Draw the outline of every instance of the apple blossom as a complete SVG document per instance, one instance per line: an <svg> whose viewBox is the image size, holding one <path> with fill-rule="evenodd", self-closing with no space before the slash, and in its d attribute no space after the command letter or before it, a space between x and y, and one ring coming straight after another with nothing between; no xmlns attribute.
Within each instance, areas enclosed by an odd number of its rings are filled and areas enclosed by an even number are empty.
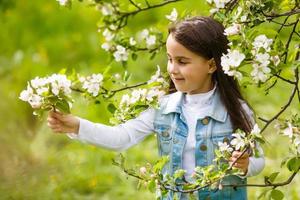
<svg viewBox="0 0 300 200"><path fill-rule="evenodd" d="M126 48L120 45L117 45L116 48L117 50L113 53L113 57L114 56L116 61L118 62L123 61L127 61L128 59L128 51L127 53Z"/></svg>
<svg viewBox="0 0 300 200"><path fill-rule="evenodd" d="M239 24L233 24L233 25L229 27L224 30L224 35L228 35L227 36L239 34L241 29L241 25Z"/></svg>
<svg viewBox="0 0 300 200"><path fill-rule="evenodd" d="M171 21L174 22L177 20L178 14L176 9L174 8L173 8L171 13L169 14L171 15L166 15L166 18Z"/></svg>

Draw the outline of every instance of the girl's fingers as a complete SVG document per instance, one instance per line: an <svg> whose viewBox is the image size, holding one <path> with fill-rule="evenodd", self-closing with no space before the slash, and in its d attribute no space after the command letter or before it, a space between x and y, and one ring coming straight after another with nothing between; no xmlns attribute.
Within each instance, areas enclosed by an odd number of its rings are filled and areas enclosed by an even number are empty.
<svg viewBox="0 0 300 200"><path fill-rule="evenodd" d="M241 169L244 169L245 165L239 163L235 163L233 166L233 167Z"/></svg>
<svg viewBox="0 0 300 200"><path fill-rule="evenodd" d="M242 154L242 152L236 151L235 150L232 154L232 157L237 158ZM247 158L249 157L249 154L246 152L238 159Z"/></svg>
<svg viewBox="0 0 300 200"><path fill-rule="evenodd" d="M47 120L48 123L53 124L58 124L60 121L55 118L52 117L48 117Z"/></svg>
<svg viewBox="0 0 300 200"><path fill-rule="evenodd" d="M52 130L57 129L61 129L61 125L56 124L52 124L48 122L48 125Z"/></svg>

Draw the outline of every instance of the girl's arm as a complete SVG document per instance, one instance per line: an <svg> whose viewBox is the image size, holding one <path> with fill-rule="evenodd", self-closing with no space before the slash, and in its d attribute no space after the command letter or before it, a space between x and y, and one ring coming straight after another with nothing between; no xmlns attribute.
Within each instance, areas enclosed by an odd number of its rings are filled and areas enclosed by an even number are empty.
<svg viewBox="0 0 300 200"><path fill-rule="evenodd" d="M153 124L154 117L155 113L155 109L148 109L140 114L137 118L130 120L125 123L121 124L117 126L110 126L98 123L94 123L85 119L80 118L72 115L64 115L60 113L54 112L50 112L48 118L48 126L55 132L63 133L67 133L73 139L77 139L86 142L94 144L105 148L117 151L122 151L134 145L143 140L143 139L154 131Z"/></svg>
<svg viewBox="0 0 300 200"><path fill-rule="evenodd" d="M250 156L249 158L248 165L246 172L244 176L239 176L244 178L257 175L264 169L265 165L265 160L263 150L259 144L257 142L257 148L259 152L259 157ZM252 125L256 124L255 123L255 120L253 111L250 109L246 103L242 103L242 106L250 118Z"/></svg>

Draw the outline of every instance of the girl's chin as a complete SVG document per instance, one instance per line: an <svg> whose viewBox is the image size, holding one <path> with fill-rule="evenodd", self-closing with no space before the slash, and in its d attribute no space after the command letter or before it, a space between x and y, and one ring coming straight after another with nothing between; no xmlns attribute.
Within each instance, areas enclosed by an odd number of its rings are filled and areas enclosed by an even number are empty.
<svg viewBox="0 0 300 200"><path fill-rule="evenodd" d="M180 92L184 93L188 92L186 91L188 90L182 87L178 86L175 85L176 90Z"/></svg>

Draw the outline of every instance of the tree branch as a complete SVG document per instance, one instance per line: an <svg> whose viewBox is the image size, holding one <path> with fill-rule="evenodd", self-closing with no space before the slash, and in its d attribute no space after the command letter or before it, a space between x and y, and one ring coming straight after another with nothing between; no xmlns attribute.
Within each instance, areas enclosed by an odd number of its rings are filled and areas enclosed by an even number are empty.
<svg viewBox="0 0 300 200"><path fill-rule="evenodd" d="M271 187L275 188L279 186L282 186L290 184L299 171L299 168L297 171L291 174L291 175L286 181L282 182L275 183L261 184L234 184L222 185L225 187Z"/></svg>

